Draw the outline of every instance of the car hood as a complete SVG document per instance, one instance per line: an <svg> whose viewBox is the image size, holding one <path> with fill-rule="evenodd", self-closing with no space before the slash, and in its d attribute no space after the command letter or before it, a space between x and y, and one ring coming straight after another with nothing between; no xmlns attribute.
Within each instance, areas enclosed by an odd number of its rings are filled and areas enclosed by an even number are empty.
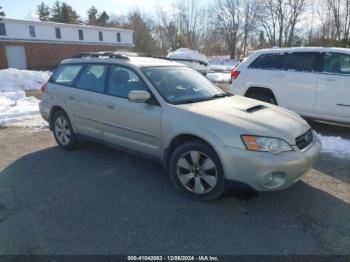
<svg viewBox="0 0 350 262"><path fill-rule="evenodd" d="M246 134L275 137L283 139L292 145L295 145L295 138L308 131L310 128L306 121L296 114L285 109L269 104L260 101L239 96L231 96L233 97L220 98L212 100L184 105L182 105L187 111L221 121L242 129L240 130Z"/></svg>

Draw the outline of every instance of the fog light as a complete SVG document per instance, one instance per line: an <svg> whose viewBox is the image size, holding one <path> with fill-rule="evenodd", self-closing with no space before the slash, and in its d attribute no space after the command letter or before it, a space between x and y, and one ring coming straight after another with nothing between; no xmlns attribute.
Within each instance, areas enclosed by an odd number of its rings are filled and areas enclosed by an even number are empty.
<svg viewBox="0 0 350 262"><path fill-rule="evenodd" d="M266 188L272 189L273 188L277 188L281 186L285 183L287 179L287 175L283 172L274 172L267 175L263 178L263 186Z"/></svg>

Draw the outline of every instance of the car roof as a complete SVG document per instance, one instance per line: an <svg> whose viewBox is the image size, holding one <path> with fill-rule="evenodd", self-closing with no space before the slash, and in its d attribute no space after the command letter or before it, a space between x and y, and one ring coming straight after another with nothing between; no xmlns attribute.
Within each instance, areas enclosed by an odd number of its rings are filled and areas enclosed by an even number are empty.
<svg viewBox="0 0 350 262"><path fill-rule="evenodd" d="M337 52L346 53L350 54L350 50L349 48L345 48L325 47L292 47L290 48L275 48L263 49L255 51L252 52L252 54L274 53L283 52Z"/></svg>
<svg viewBox="0 0 350 262"><path fill-rule="evenodd" d="M62 64L73 63L109 63L114 64L112 63L125 64L130 64L137 67L163 66L181 66L185 67L185 65L177 62L172 61L165 59L149 57L137 56L125 56L125 58L113 58L109 57L105 56L107 57L84 57L67 59L62 61Z"/></svg>

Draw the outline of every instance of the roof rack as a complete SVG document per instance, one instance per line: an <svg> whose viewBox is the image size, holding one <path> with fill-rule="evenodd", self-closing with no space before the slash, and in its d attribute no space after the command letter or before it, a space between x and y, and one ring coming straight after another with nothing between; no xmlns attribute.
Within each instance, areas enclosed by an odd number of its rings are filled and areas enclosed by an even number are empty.
<svg viewBox="0 0 350 262"><path fill-rule="evenodd" d="M129 57L121 53L116 52L112 51L108 51L110 52L82 52L72 57L73 58L80 58L89 57L93 58L106 57L119 59L130 60Z"/></svg>

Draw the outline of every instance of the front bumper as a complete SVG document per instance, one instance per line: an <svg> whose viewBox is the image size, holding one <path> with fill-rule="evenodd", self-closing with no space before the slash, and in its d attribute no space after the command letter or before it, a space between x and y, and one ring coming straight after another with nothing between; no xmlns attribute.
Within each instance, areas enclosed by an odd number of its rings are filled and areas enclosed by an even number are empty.
<svg viewBox="0 0 350 262"><path fill-rule="evenodd" d="M284 189L289 187L301 178L314 164L321 150L321 145L320 140L316 137L313 143L306 151L302 152L297 147L293 147L294 151L284 152L278 155L274 155L264 152L255 152L234 148L221 146L215 148L222 162L226 179L244 183L252 187L258 191L274 191Z"/></svg>

